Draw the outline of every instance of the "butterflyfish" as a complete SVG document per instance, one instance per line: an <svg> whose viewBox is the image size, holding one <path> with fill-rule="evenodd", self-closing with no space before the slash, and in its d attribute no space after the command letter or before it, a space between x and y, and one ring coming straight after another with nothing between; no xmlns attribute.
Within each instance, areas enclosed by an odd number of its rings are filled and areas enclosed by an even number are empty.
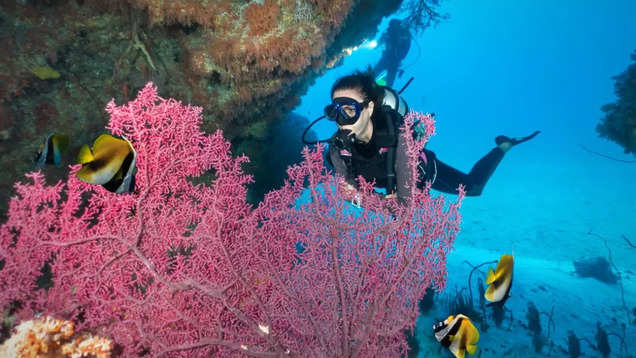
<svg viewBox="0 0 636 358"><path fill-rule="evenodd" d="M485 284L489 285L484 295L486 299L490 302L489 305L503 305L509 296L513 278L513 267L514 261L512 255L504 254L501 257L494 272L491 267L486 278Z"/></svg>
<svg viewBox="0 0 636 358"><path fill-rule="evenodd" d="M467 316L460 314L452 315L445 320L433 326L435 337L440 344L451 351L456 358L464 358L466 353L473 356L477 349L477 343L479 339L479 332L475 327Z"/></svg>
<svg viewBox="0 0 636 358"><path fill-rule="evenodd" d="M47 164L59 165L62 159L62 154L68 149L69 139L67 135L53 133L53 134L48 135L44 142L35 156L34 160L38 168L42 168Z"/></svg>
<svg viewBox="0 0 636 358"><path fill-rule="evenodd" d="M134 191L136 168L136 158L137 154L132 145L126 138L120 139L107 134L101 134L94 142L92 148L87 145L82 146L78 155L78 161L82 164L82 168L76 173L78 178L88 183L102 185L108 190L117 193L125 193Z"/></svg>

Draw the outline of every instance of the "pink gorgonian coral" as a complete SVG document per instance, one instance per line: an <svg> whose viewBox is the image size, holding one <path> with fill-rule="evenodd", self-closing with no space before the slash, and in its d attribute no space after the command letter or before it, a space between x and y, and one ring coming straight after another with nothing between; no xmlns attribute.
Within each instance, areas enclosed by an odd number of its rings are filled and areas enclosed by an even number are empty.
<svg viewBox="0 0 636 358"><path fill-rule="evenodd" d="M11 200L8 220L0 229L0 306L13 308L21 320L44 314L74 321L78 328L113 340L125 357L145 352L158 356L180 357L205 356L284 356L317 357L398 356L407 350L404 331L414 326L418 301L432 283L439 288L445 284L445 260L459 227L459 202L450 204L413 184L409 201L399 205L395 199L384 199L375 194L371 183L360 181L360 194L365 209L356 209L346 202L343 180L324 169L320 148L304 151L304 162L288 169L289 178L282 188L270 192L256 209L246 202L246 187L252 180L240 167L248 158L234 158L220 131L209 135L200 132L201 109L157 96L157 89L150 83L140 91L136 99L121 107L109 102L110 121L107 128L113 135L127 137L137 152L137 181L133 194L114 194L99 186L84 183L74 176L80 166L71 166L68 180L47 187L40 172L28 173L29 183L16 183L17 196ZM424 143L409 136L415 119L424 119L430 136L433 124L429 116L410 114L404 122L413 183L418 180L416 168ZM46 262L53 276L46 290L36 283ZM208 172L212 183L197 178Z"/></svg>

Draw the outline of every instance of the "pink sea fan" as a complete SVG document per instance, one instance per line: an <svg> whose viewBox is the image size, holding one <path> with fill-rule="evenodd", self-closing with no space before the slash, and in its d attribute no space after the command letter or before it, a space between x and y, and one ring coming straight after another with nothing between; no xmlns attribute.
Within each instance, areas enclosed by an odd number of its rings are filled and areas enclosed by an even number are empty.
<svg viewBox="0 0 636 358"><path fill-rule="evenodd" d="M414 326L418 302L429 285L444 286L446 272L445 261L459 227L459 202L449 204L412 184L410 200L401 206L395 199L384 199L373 193L372 185L361 179L360 190L364 210L352 208L345 200L343 179L324 170L321 148L304 151L304 162L288 169L289 178L283 187L268 194L256 209L246 202L246 187L252 179L240 169L247 157L234 158L220 131L210 135L200 132L201 110L171 99L161 99L151 83L141 90L136 99L121 107L109 102L110 121L107 127L114 135L125 136L137 151L137 184L132 194L116 194L74 178L79 166L71 166L69 179L48 187L39 171L26 175L33 183L16 185L17 195L11 201L7 221L0 229L0 304L3 308L20 301L17 313L24 320L40 312L75 321L80 328L112 339L127 357L143 352L173 357L213 356L292 356L311 357L397 356L406 352L404 330ZM424 143L406 135L413 184L417 181L417 165ZM52 287L39 290L36 282L46 261L51 265ZM409 134L415 118L431 120L424 115L413 114L406 118L404 132ZM193 179L210 170L213 182L196 184Z"/></svg>

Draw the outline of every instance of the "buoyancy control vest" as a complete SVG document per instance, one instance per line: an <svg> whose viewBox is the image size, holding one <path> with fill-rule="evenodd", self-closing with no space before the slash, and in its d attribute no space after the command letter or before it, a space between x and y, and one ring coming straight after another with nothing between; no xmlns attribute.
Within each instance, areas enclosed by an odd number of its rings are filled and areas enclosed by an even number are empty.
<svg viewBox="0 0 636 358"><path fill-rule="evenodd" d="M400 128L409 109L405 100L395 91L388 87L384 87L384 93L380 112L373 115L374 126L372 140L367 144L357 145L340 137L338 132L330 139L330 145L335 145L348 170L347 177L354 178L361 174L367 180L376 179L376 185L385 186L387 195L396 192L395 160Z"/></svg>

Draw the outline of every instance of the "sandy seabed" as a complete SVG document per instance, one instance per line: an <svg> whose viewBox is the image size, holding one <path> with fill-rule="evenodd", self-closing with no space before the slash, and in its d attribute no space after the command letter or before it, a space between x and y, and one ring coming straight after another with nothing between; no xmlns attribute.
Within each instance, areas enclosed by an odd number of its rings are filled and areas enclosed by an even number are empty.
<svg viewBox="0 0 636 358"><path fill-rule="evenodd" d="M596 345L596 325L599 321L607 332L621 334L620 323L626 323L625 338L628 356L634 356L631 342L636 342L636 323L633 311L636 307L636 249L630 246L625 237L636 243L636 164L618 163L572 150L571 156L516 155L509 153L479 198L466 198L462 210L463 224L454 249L448 257L448 281L446 289L439 296L451 295L465 287L472 267L486 261L496 261L504 253L515 254L514 281L506 307L509 311L500 328L488 317L489 329L480 332L479 350L475 356L488 357L525 357L566 356L568 330ZM435 341L431 327L437 320L446 318L448 310L438 297L432 310L418 318L416 333L420 347L419 357L448 357L452 355ZM575 273L573 261L598 256L609 259L611 250L611 260L622 277L618 284L608 284L593 278L582 278ZM543 334L548 332L548 315L552 314L553 323L548 343L540 353L535 352L531 333L527 328L526 311L531 300L540 312ZM622 357L620 340L610 335L611 357ZM485 277L488 265L473 274L473 294L478 305L477 276ZM582 356L601 357L600 353L581 340ZM621 294L621 282L626 308Z"/></svg>

